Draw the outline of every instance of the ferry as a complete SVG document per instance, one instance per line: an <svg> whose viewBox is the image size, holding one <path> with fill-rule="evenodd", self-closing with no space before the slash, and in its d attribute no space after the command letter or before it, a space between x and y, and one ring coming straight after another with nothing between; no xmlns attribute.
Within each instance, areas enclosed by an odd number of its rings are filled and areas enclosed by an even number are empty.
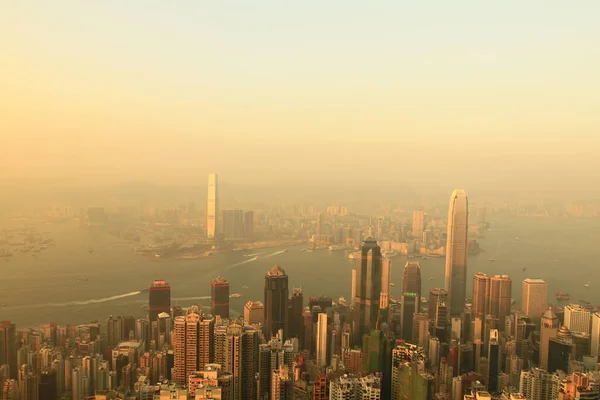
<svg viewBox="0 0 600 400"><path fill-rule="evenodd" d="M230 298L240 298L241 296L242 295L238 293L234 293L230 295Z"/></svg>
<svg viewBox="0 0 600 400"><path fill-rule="evenodd" d="M556 295L556 300L560 301L565 300L570 300L570 295L567 293L557 292Z"/></svg>
<svg viewBox="0 0 600 400"><path fill-rule="evenodd" d="M392 282L391 284L390 282L390 286L395 287L396 284Z"/></svg>
<svg viewBox="0 0 600 400"><path fill-rule="evenodd" d="M398 255L398 253L392 250L390 250L382 253L382 257L383 256L387 258L391 258L394 257Z"/></svg>
<svg viewBox="0 0 600 400"><path fill-rule="evenodd" d="M244 286L246 285L242 286L242 289L248 289L248 286Z"/></svg>

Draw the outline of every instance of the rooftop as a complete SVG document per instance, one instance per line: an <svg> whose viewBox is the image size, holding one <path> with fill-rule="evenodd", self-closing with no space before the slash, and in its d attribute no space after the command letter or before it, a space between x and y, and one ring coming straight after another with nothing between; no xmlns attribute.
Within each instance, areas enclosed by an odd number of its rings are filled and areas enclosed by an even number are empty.
<svg viewBox="0 0 600 400"><path fill-rule="evenodd" d="M286 276L286 275L285 271L278 265L276 265L267 272L267 276Z"/></svg>

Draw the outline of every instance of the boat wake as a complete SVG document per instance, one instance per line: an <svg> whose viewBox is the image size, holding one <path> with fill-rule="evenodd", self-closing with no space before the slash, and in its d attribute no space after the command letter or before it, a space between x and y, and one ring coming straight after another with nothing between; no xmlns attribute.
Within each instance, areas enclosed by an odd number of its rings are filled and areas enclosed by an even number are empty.
<svg viewBox="0 0 600 400"><path fill-rule="evenodd" d="M276 252L275 252L268 255L263 258L268 258L281 254L285 253L288 250L281 250Z"/></svg>
<svg viewBox="0 0 600 400"><path fill-rule="evenodd" d="M255 257L239 262L231 265L229 268L231 268L243 265L254 261L258 260L258 256L255 256Z"/></svg>
<svg viewBox="0 0 600 400"><path fill-rule="evenodd" d="M207 300L211 299L211 296L196 296L192 297L188 297L174 298L171 300L176 301L180 301L199 300Z"/></svg>
<svg viewBox="0 0 600 400"><path fill-rule="evenodd" d="M245 253L244 257L254 257L262 254L265 252L258 252L260 253L246 254Z"/></svg>
<svg viewBox="0 0 600 400"><path fill-rule="evenodd" d="M141 291L136 291L122 294L108 297L96 299L92 299L80 301L74 301L58 303L29 304L24 305L8 306L4 309L26 309L31 308L54 307L63 307L72 306L87 305L108 302L129 297L136 296L142 293Z"/></svg>

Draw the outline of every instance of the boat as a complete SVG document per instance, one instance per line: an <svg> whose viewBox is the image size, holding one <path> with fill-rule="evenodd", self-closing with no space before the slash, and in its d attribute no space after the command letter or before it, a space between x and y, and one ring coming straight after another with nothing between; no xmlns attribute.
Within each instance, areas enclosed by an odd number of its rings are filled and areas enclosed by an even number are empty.
<svg viewBox="0 0 600 400"><path fill-rule="evenodd" d="M153 255L157 258L160 258L162 255L160 253L156 253Z"/></svg>
<svg viewBox="0 0 600 400"><path fill-rule="evenodd" d="M248 286L244 286L246 285L242 286L242 289L248 289Z"/></svg>
<svg viewBox="0 0 600 400"><path fill-rule="evenodd" d="M584 283L584 287L589 288L591 286L589 282L585 284Z"/></svg>
<svg viewBox="0 0 600 400"><path fill-rule="evenodd" d="M434 279L431 275L429 278L430 281Z"/></svg>
<svg viewBox="0 0 600 400"><path fill-rule="evenodd" d="M429 259L429 256L428 255L424 255L420 257L425 260Z"/></svg>
<svg viewBox="0 0 600 400"><path fill-rule="evenodd" d="M356 259L360 258L360 253L358 252L353 252L348 255L349 260L350 259Z"/></svg>
<svg viewBox="0 0 600 400"><path fill-rule="evenodd" d="M288 249L284 249L283 251L282 249L282 253L284 253L288 252Z"/></svg>
<svg viewBox="0 0 600 400"><path fill-rule="evenodd" d="M382 255L383 257L390 258L397 256L398 254L397 252L392 250L389 250L382 253Z"/></svg>
<svg viewBox="0 0 600 400"><path fill-rule="evenodd" d="M556 300L560 301L567 300L567 301L570 300L570 295L567 293L557 292L556 295Z"/></svg>
<svg viewBox="0 0 600 400"><path fill-rule="evenodd" d="M517 242L519 240L521 239L518 237L516 237Z"/></svg>
<svg viewBox="0 0 600 400"><path fill-rule="evenodd" d="M332 245L328 247L329 251L335 251L344 250L345 248L344 246L340 245Z"/></svg>
<svg viewBox="0 0 600 400"><path fill-rule="evenodd" d="M88 251L90 254L93 253L93 250L91 246L88 248Z"/></svg>
<svg viewBox="0 0 600 400"><path fill-rule="evenodd" d="M390 286L394 287L396 284L392 282L391 284L390 282Z"/></svg>
<svg viewBox="0 0 600 400"><path fill-rule="evenodd" d="M240 298L241 296L242 295L238 293L234 293L230 295L230 298Z"/></svg>
<svg viewBox="0 0 600 400"><path fill-rule="evenodd" d="M492 258L488 258L488 261L491 262L495 262L496 260Z"/></svg>

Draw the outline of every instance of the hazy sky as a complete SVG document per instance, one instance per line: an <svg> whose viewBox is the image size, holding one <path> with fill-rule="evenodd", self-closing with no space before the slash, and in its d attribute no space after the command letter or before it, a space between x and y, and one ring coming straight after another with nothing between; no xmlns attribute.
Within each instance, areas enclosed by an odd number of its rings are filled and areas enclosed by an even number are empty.
<svg viewBox="0 0 600 400"><path fill-rule="evenodd" d="M371 177L389 183L439 183L468 188L484 180L494 184L551 185L600 181L600 1L461 1L97 1L75 0L35 1L0 1L0 182L52 179L104 182L144 179L159 182L205 181L207 172L218 172L224 179L246 181L350 182Z"/></svg>

